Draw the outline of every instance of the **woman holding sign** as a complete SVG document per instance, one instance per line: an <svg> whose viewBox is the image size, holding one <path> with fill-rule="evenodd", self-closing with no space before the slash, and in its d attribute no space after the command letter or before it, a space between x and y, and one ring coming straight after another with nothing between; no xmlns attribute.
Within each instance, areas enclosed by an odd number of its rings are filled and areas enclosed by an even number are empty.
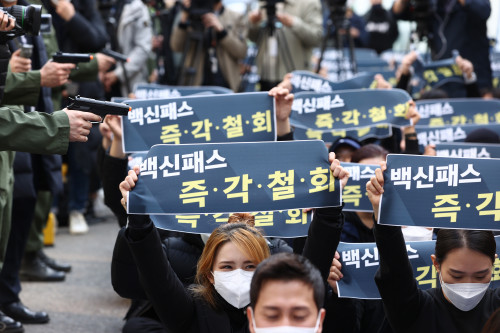
<svg viewBox="0 0 500 333"><path fill-rule="evenodd" d="M164 254L158 233L147 216L130 215L127 229L125 235L141 276L141 281L149 299L168 332L249 332L248 321L243 311L249 303L250 282L255 267L269 255L269 248L265 239L259 231L243 223L225 224L216 229L209 238L204 248L197 267L196 284L186 289L176 275ZM338 243L343 222L342 207L332 207L317 210L309 230L309 239L304 250L304 256L308 257L320 270L325 282L328 276L330 267ZM127 195L135 186L138 180L139 169L135 167L120 185L124 207ZM349 176L332 153L330 157L332 175L340 180L342 188L346 183Z"/></svg>
<svg viewBox="0 0 500 333"><path fill-rule="evenodd" d="M486 231L443 229L439 231L436 243L435 254L431 257L440 281L440 287L423 291L419 289L415 280L400 227L387 226L376 224L375 235L380 257L380 266L375 277L375 280L386 309L386 315L395 332L480 332L490 316L500 305L500 289L489 289L496 253L496 244L492 232ZM387 167L384 161L367 184L367 191L374 210L374 218L378 217L380 197L384 192L384 178L383 173Z"/></svg>

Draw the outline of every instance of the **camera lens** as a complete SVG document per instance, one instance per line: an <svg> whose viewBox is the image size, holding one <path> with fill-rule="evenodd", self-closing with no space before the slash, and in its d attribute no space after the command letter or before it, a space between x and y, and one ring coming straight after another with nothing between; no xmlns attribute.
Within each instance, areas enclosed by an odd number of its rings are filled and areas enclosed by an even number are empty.
<svg viewBox="0 0 500 333"><path fill-rule="evenodd" d="M25 33L31 35L38 35L39 33L41 21L41 6L37 5L22 6L18 5L13 5L15 6L4 8L5 7L0 7L1 10L8 13L13 16L16 20L16 24L20 26Z"/></svg>

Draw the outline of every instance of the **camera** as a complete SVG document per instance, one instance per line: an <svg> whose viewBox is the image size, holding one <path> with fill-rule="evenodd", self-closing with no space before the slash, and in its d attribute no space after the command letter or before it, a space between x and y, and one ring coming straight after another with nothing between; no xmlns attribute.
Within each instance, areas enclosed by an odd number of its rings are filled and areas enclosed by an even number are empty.
<svg viewBox="0 0 500 333"><path fill-rule="evenodd" d="M192 22L195 21L201 21L201 17L205 14L212 12L214 5L219 1L213 0L192 0L191 5L188 11L189 13L189 17Z"/></svg>
<svg viewBox="0 0 500 333"><path fill-rule="evenodd" d="M10 7L0 7L0 11L1 10L8 14L16 20L16 26L12 30L5 32L0 33L0 38L3 40L8 40L25 34L32 35L38 35L40 30L41 20L41 5L31 5L27 6L15 5Z"/></svg>
<svg viewBox="0 0 500 333"><path fill-rule="evenodd" d="M347 0L326 0L327 4L330 11L330 18L334 24L336 26L340 26L341 24L345 19L346 10L346 6Z"/></svg>
<svg viewBox="0 0 500 333"><path fill-rule="evenodd" d="M285 0L267 0L266 2L265 0L261 8L265 9L266 10L267 20L267 26L271 35L273 31L274 31L276 19L276 5L281 2L285 2Z"/></svg>
<svg viewBox="0 0 500 333"><path fill-rule="evenodd" d="M411 19L416 22L416 31L420 39L424 37L429 37L427 38L432 39L429 23L429 19L434 10L430 0L410 0L410 9L412 14Z"/></svg>

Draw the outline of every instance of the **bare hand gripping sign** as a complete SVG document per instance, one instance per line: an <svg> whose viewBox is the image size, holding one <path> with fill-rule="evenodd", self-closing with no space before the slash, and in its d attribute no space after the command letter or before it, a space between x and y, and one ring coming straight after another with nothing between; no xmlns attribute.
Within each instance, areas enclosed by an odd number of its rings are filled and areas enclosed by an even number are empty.
<svg viewBox="0 0 500 333"><path fill-rule="evenodd" d="M322 141L285 141L277 142L209 144L159 145L152 147L140 168L141 172L136 187L128 194L128 214L189 214L273 211L316 207L339 206L341 202L341 193L338 180L332 176L326 148Z"/></svg>
<svg viewBox="0 0 500 333"><path fill-rule="evenodd" d="M500 230L500 179L497 174L500 167L500 159L451 158L410 155L395 155L389 154L387 158L387 169L384 173L384 192L381 199L378 222L382 224L393 225L420 226L441 228Z"/></svg>
<svg viewBox="0 0 500 333"><path fill-rule="evenodd" d="M276 140L274 99L265 92L263 93L248 93L221 95L199 96L191 96L167 99L145 100L131 100L126 102L133 108L128 117L122 118L124 152L148 151L155 144L173 144L225 142L260 141L272 141Z"/></svg>

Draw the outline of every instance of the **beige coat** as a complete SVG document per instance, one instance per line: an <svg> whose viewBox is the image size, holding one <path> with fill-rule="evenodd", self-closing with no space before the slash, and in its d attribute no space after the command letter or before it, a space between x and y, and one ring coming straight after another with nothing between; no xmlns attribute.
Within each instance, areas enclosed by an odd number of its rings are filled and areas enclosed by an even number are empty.
<svg viewBox="0 0 500 333"><path fill-rule="evenodd" d="M312 54L312 48L320 46L323 35L323 24L322 9L320 0L287 0L284 5L283 12L288 14L294 16L293 26L289 27L284 26L274 35L279 35L284 36L292 59L294 68L286 68L286 63L283 58L285 51L283 38L278 38L278 53L276 66L273 68L269 68L270 61L269 34L263 32L263 25L267 19L263 9L263 22L256 24L251 24L248 35L250 40L258 44L259 51L257 59L257 63L261 80L272 81L280 81L286 73L295 70L310 70L310 62Z"/></svg>
<svg viewBox="0 0 500 333"><path fill-rule="evenodd" d="M228 83L231 89L236 92L240 86L241 78L239 64L245 59L247 51L246 36L247 31L246 26L246 20L240 15L224 7L223 13L218 17L227 32L226 36L220 40L216 46L216 53L220 70L223 76ZM191 28L183 29L176 25L171 36L171 47L173 51L180 52L184 52L185 43L188 39ZM201 48L202 52L197 55L197 64L196 73L194 77L193 84L198 86L202 84L206 51L203 44ZM196 43L192 42L186 56L184 65L194 64L193 57L196 51ZM190 83L186 82L180 82L181 85L187 85Z"/></svg>

